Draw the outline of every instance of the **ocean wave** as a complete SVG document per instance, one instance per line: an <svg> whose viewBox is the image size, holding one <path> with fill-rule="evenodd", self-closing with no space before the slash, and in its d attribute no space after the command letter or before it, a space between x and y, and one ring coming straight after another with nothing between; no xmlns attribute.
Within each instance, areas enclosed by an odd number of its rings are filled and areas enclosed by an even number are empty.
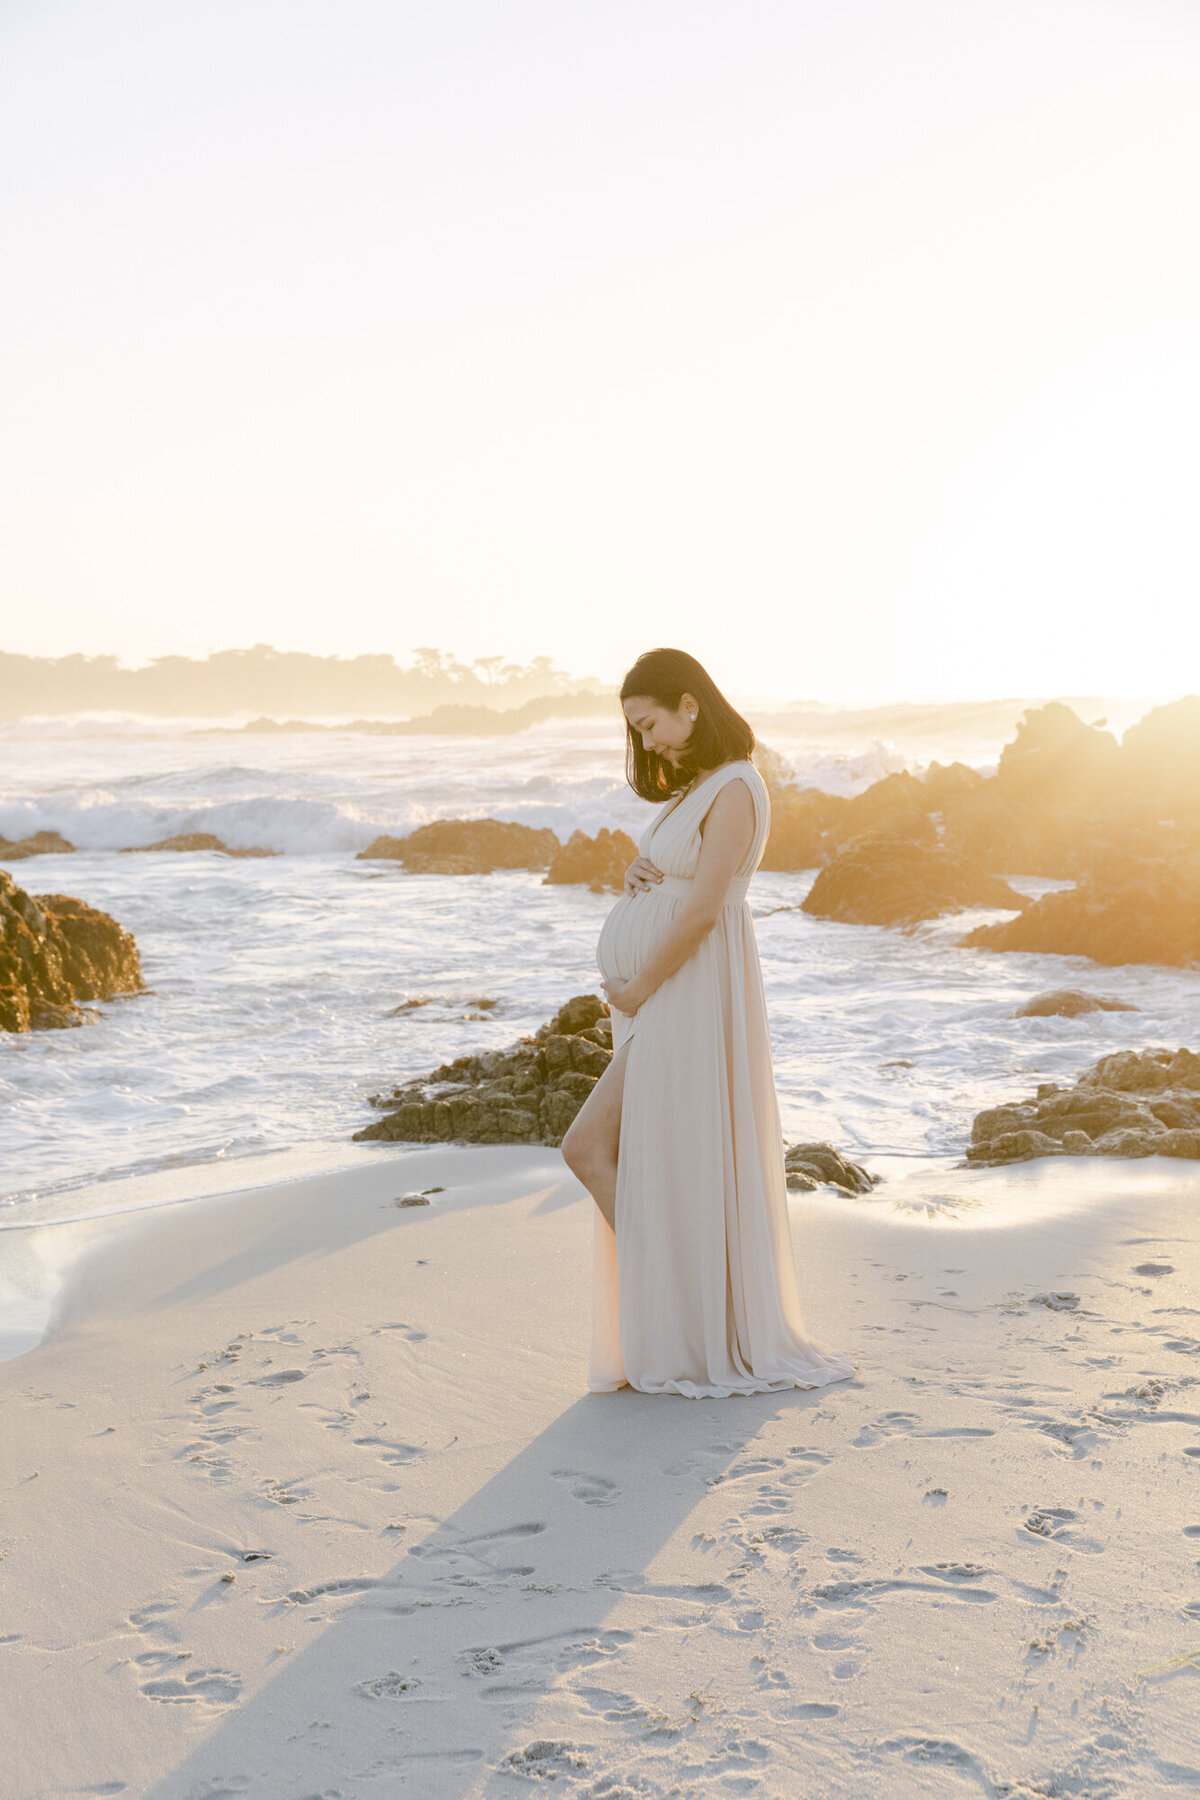
<svg viewBox="0 0 1200 1800"><path fill-rule="evenodd" d="M212 801L188 805L133 801L101 792L78 798L0 801L0 835L16 840L40 831L57 831L80 851L103 852L142 848L166 838L189 833L212 833L233 850L260 848L284 854L355 853L386 827L358 815L354 808L320 800L288 799L267 795L233 801Z"/></svg>
<svg viewBox="0 0 1200 1800"><path fill-rule="evenodd" d="M0 836L18 840L41 831L58 832L80 851L104 853L143 848L170 837L194 833L213 834L232 850L262 849L285 855L355 855L379 835L404 836L432 819L485 817L538 829L550 828L564 844L578 827L593 836L601 827L625 827L635 837L645 820L626 805L617 816L602 804L581 805L575 797L480 806L475 796L432 804L427 796L364 804L263 794L234 800L199 800L191 804L128 797L103 791L82 796L0 801Z"/></svg>
<svg viewBox="0 0 1200 1800"><path fill-rule="evenodd" d="M578 828L590 836L603 828L625 830L636 842L650 811L614 767L611 747L596 744L579 756L576 768L550 770L515 759L481 770L474 756L453 767L411 754L398 762L394 751L372 749L352 761L327 759L248 764L226 760L131 768L125 756L96 772L96 786L84 786L75 767L68 782L30 769L17 792L12 768L8 795L0 795L0 836L17 840L41 831L58 832L79 850L99 853L141 848L177 834L211 833L235 850L259 848L290 855L354 855L380 834L402 836L433 820L487 818L553 831L564 844ZM798 787L815 786L835 794L856 794L882 777L913 765L893 744L878 740L854 752L789 745L780 750Z"/></svg>

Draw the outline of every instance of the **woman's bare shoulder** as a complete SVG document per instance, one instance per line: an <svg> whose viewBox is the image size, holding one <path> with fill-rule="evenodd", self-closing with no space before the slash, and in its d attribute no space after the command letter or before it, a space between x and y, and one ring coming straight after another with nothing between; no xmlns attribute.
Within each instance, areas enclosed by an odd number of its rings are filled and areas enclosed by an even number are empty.
<svg viewBox="0 0 1200 1800"><path fill-rule="evenodd" d="M764 796L768 793L761 772L747 759L726 765L719 788L719 797L732 791L736 799L738 793L748 791Z"/></svg>
<svg viewBox="0 0 1200 1800"><path fill-rule="evenodd" d="M747 766L737 765L735 774L730 764L731 773L722 779L705 810L705 815L700 824L701 833L715 819L723 825L727 823L736 829L748 822L753 825L755 817L755 805L751 779L757 774Z"/></svg>

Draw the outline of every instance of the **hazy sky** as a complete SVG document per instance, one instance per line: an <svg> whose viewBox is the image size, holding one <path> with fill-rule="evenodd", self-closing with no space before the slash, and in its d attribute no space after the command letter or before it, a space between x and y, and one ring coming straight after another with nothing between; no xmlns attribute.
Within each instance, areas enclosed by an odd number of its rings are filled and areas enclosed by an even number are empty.
<svg viewBox="0 0 1200 1800"><path fill-rule="evenodd" d="M1200 218L1200 6L1186 0L486 0L6 0L0 5L2 649L151 656L256 642L344 654L437 644L462 656L549 654L575 674L611 678L657 642L689 647L730 690L791 698L1185 691L1200 684Z"/></svg>

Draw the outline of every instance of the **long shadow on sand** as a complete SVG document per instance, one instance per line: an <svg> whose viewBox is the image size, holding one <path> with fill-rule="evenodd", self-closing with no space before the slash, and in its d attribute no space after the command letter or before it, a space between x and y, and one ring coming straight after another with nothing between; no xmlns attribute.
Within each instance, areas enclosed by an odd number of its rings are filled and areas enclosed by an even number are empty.
<svg viewBox="0 0 1200 1800"><path fill-rule="evenodd" d="M187 1761L151 1789L147 1800L328 1800L404 1794L442 1800L528 1791L505 1762L539 1736L534 1719L544 1695L586 1670L570 1708L584 1719L581 1737L611 1737L639 1728L635 1702L620 1691L619 1653L636 1632L657 1635L656 1652L665 1660L680 1626L699 1626L735 1596L717 1581L704 1585L650 1579L648 1570L715 1478L725 1475L764 1422L786 1409L802 1432L804 1416L822 1403L820 1391L737 1399L719 1405L623 1392L581 1398L381 1578L325 1585L262 1600L279 1612L281 1638L301 1632L299 1618L324 1624L319 1636L235 1713L228 1714ZM554 1777L553 1750L538 1752L531 1773ZM605 1624L625 1596L623 1615L619 1631Z"/></svg>

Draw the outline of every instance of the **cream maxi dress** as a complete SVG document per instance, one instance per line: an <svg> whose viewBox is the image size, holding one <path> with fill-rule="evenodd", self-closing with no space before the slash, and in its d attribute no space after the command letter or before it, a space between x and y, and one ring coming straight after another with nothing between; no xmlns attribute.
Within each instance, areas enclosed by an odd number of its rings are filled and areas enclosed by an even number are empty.
<svg viewBox="0 0 1200 1800"><path fill-rule="evenodd" d="M783 1147L761 970L747 892L769 836L770 804L765 782L749 760L727 763L682 798L660 809L637 845L664 873L660 884L618 900L601 929L595 958L604 980L627 981L637 975L689 898L701 848L700 825L721 786L742 779L754 797L754 840L730 887L720 918L696 951L631 1017L612 1009L613 1053L631 1038L624 1079L613 1231L595 1209L594 1302L589 1388L597 1393L621 1387L700 1398L822 1386L854 1375L852 1361L807 1339L803 1329L789 1227Z"/></svg>

